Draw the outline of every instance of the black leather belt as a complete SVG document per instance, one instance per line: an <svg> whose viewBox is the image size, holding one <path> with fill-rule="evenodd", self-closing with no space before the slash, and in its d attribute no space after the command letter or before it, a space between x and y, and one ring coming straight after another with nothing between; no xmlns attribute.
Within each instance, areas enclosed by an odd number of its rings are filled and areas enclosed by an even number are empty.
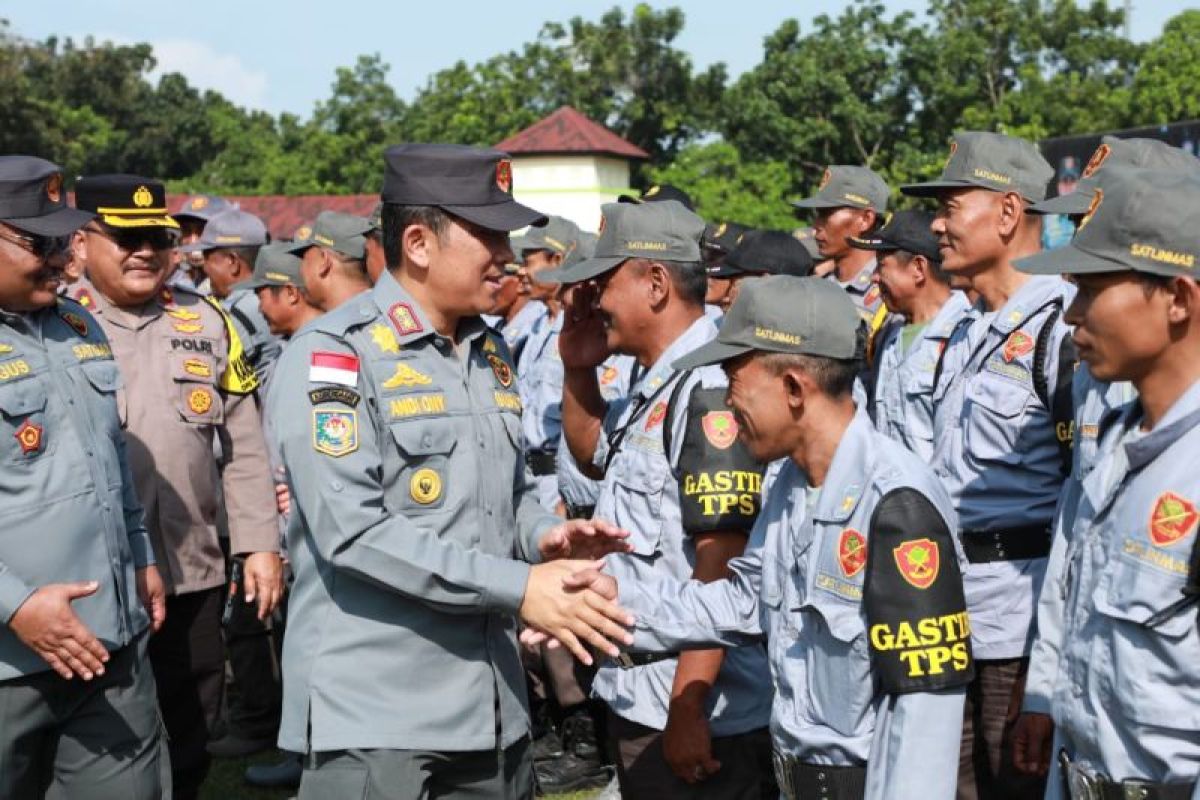
<svg viewBox="0 0 1200 800"><path fill-rule="evenodd" d="M556 456L556 450L536 450L525 452L525 458L526 462L534 476L544 476L556 474L557 469Z"/></svg>
<svg viewBox="0 0 1200 800"><path fill-rule="evenodd" d="M969 563L979 563L1032 559L1046 557L1051 550L1051 533L1047 526L1040 525L1006 529L982 530L963 530L961 537L962 546Z"/></svg>
<svg viewBox="0 0 1200 800"><path fill-rule="evenodd" d="M794 757L775 753L773 757L776 775L783 797L789 800L806 800L811 797L823 800L861 800L865 797L866 766L841 766L819 765L804 763Z"/></svg>
<svg viewBox="0 0 1200 800"><path fill-rule="evenodd" d="M670 653L622 653L611 660L621 669L630 669L647 665L675 658L680 654L674 652Z"/></svg>
<svg viewBox="0 0 1200 800"><path fill-rule="evenodd" d="M1071 761L1065 750L1059 750L1059 760L1064 796L1073 800L1190 800L1194 791L1195 784L1167 784L1147 782L1136 780L1112 781L1105 777L1094 775Z"/></svg>
<svg viewBox="0 0 1200 800"><path fill-rule="evenodd" d="M577 505L567 502L565 504L568 519L583 519L587 520L591 519L594 514L595 508L595 504L587 505Z"/></svg>

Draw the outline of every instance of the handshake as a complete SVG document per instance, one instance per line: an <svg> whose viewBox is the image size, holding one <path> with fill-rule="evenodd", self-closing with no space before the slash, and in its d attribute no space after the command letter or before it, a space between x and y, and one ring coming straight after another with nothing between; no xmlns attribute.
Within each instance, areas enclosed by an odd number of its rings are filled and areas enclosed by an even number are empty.
<svg viewBox="0 0 1200 800"><path fill-rule="evenodd" d="M613 577L603 573L603 557L610 554L630 552L631 547L626 540L630 533L600 520L570 520L551 529L540 538L538 548L543 562L531 567L519 613L525 628L521 635L521 641L532 646L546 642L551 647L562 645L584 664L592 665L592 657L585 645L614 657L619 655L618 643L627 645L633 642L629 630L635 619L616 603L617 583Z"/></svg>

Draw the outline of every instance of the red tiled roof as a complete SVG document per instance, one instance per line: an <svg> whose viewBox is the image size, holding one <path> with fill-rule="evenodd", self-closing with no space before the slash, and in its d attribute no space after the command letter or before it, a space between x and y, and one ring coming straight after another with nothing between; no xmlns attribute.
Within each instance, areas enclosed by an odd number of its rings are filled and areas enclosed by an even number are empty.
<svg viewBox="0 0 1200 800"><path fill-rule="evenodd" d="M227 200L238 205L241 209L261 218L274 239L291 238L295 230L302 225L309 223L323 210L331 210L363 216L368 216L379 201L379 195L375 194L362 195L244 196L224 196ZM172 194L167 197L168 208L178 210L190 195Z"/></svg>
<svg viewBox="0 0 1200 800"><path fill-rule="evenodd" d="M547 117L497 144L496 149L512 154L594 153L615 155L633 159L649 159L648 153L595 122L570 106L563 106Z"/></svg>

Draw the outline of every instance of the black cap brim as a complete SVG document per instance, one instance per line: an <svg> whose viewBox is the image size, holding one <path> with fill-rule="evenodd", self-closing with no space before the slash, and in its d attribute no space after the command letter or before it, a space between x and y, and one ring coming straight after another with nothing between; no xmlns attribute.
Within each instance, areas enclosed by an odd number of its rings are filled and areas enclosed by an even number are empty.
<svg viewBox="0 0 1200 800"><path fill-rule="evenodd" d="M630 256L617 256L586 259L569 266L537 273L535 278L538 282L554 284L572 284L587 281L614 269L624 262L629 260Z"/></svg>
<svg viewBox="0 0 1200 800"><path fill-rule="evenodd" d="M549 221L547 216L515 201L503 203L471 206L441 205L442 210L489 230L509 232L531 226L543 226Z"/></svg>
<svg viewBox="0 0 1200 800"><path fill-rule="evenodd" d="M729 344L713 339L672 363L672 368L678 371L688 370L700 367L719 364L738 357L755 350L752 346Z"/></svg>
<svg viewBox="0 0 1200 800"><path fill-rule="evenodd" d="M852 248L861 250L874 251L878 252L883 251L890 251L903 249L897 245L882 238L877 238L869 239L851 236L847 236L846 240Z"/></svg>
<svg viewBox="0 0 1200 800"><path fill-rule="evenodd" d="M1038 202L1026 209L1026 213L1041 214L1084 215L1090 207L1092 193L1075 191L1065 195L1061 195Z"/></svg>
<svg viewBox="0 0 1200 800"><path fill-rule="evenodd" d="M731 265L726 262L722 262L719 266L706 271L706 276L710 278L731 278L747 274L745 271L735 265Z"/></svg>
<svg viewBox="0 0 1200 800"><path fill-rule="evenodd" d="M900 192L908 196L919 197L936 197L945 191L969 188L981 188L992 190L991 187L966 181L948 181L934 181L922 183L901 185Z"/></svg>
<svg viewBox="0 0 1200 800"><path fill-rule="evenodd" d="M55 210L51 213L35 217L0 219L4 223L27 233L42 236L55 237L69 235L97 217L94 213L67 207Z"/></svg>

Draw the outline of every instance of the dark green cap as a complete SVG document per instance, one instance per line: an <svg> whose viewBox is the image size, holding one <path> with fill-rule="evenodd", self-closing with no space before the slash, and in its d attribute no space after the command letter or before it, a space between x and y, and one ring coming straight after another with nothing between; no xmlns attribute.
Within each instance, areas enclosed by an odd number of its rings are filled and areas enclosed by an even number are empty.
<svg viewBox="0 0 1200 800"><path fill-rule="evenodd" d="M537 280L549 283L575 283L585 281L614 269L628 259L640 259L701 262L700 240L705 228L704 221L676 200L635 204L611 203L603 205L600 234L594 256L573 265L538 273Z"/></svg>
<svg viewBox="0 0 1200 800"><path fill-rule="evenodd" d="M672 367L679 370L720 363L753 351L812 355L845 360L861 358L865 355L866 332L856 308L846 292L833 281L815 277L769 276L745 282L722 322L717 338L677 360Z"/></svg>
<svg viewBox="0 0 1200 800"><path fill-rule="evenodd" d="M1015 261L1013 266L1024 272L1036 274L1086 274L1134 271L1166 276L1196 277L1200 259L1200 228L1191 212L1200 206L1200 178L1194 173L1113 165L1096 174L1098 184L1092 193L1089 208L1080 222L1074 237L1068 245Z"/></svg>
<svg viewBox="0 0 1200 800"><path fill-rule="evenodd" d="M870 208L879 213L885 213L890 192L886 182L873 171L866 167L847 165L830 165L825 170L815 196L791 203L797 208L816 209L849 207L864 209Z"/></svg>
<svg viewBox="0 0 1200 800"><path fill-rule="evenodd" d="M935 196L946 190L974 187L999 192L1016 192L1028 201L1035 202L1043 200L1054 171L1032 142L1021 138L990 132L960 132L954 136L948 159L939 178L933 181L902 186L900 191L911 196Z"/></svg>
<svg viewBox="0 0 1200 800"><path fill-rule="evenodd" d="M298 237L288 251L299 256L311 246L325 246L349 258L361 260L365 257L365 234L372 230L371 222L365 218L341 212L322 211L311 225L297 231Z"/></svg>
<svg viewBox="0 0 1200 800"><path fill-rule="evenodd" d="M528 228L520 242L521 252L529 251L544 250L559 254L565 257L578 248L580 230L575 223L565 218L557 216L550 216L545 226Z"/></svg>
<svg viewBox="0 0 1200 800"><path fill-rule="evenodd" d="M246 287L252 290L265 287L293 285L299 288L305 287L301 272L301 259L290 252L291 242L276 242L261 247L256 257L252 275Z"/></svg>
<svg viewBox="0 0 1200 800"><path fill-rule="evenodd" d="M1097 181L1097 172L1102 168L1119 165L1146 168L1200 172L1200 159L1181 149L1158 140L1141 138L1120 139L1113 136L1104 136L1101 143L1088 162L1073 192L1047 199L1028 208L1027 213L1048 214L1081 215L1087 212Z"/></svg>

